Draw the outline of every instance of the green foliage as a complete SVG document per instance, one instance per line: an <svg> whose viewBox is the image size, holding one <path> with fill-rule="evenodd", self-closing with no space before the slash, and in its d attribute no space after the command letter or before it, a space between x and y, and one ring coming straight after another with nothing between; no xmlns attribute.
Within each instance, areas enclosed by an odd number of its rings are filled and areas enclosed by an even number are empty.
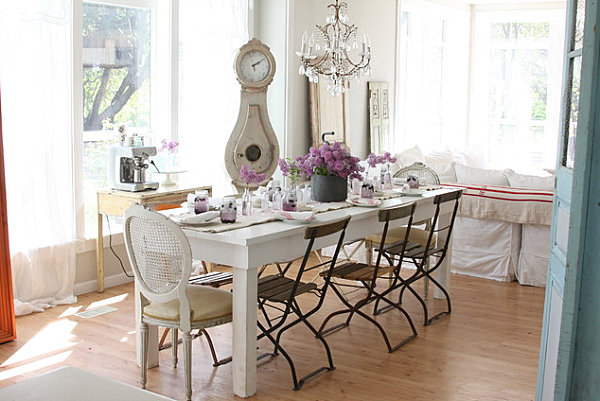
<svg viewBox="0 0 600 401"><path fill-rule="evenodd" d="M114 45L114 53L116 61L114 65L84 65L83 74L83 90L84 130L97 130L102 128L102 122L109 122L115 125L123 124L140 127L150 127L150 92L149 75L150 71L151 19L151 11L137 8L90 3L83 3L83 39L84 49L110 49L107 40Z"/></svg>

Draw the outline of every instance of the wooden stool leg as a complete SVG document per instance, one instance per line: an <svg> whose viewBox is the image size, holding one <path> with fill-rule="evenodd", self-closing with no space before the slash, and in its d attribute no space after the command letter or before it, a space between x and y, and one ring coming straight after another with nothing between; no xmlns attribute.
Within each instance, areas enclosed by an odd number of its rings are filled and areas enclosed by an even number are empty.
<svg viewBox="0 0 600 401"><path fill-rule="evenodd" d="M165 348L164 343L168 334L169 334L170 330L170 328L166 328L163 333L159 342L158 349L161 350Z"/></svg>

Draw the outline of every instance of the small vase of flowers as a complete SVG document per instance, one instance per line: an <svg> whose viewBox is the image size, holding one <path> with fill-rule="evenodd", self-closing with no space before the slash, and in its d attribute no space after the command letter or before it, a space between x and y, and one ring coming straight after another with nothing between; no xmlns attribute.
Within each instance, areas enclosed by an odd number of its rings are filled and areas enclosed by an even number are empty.
<svg viewBox="0 0 600 401"><path fill-rule="evenodd" d="M179 162L177 157L177 153L179 145L179 141L167 141L166 139L162 139L161 144L157 149L158 155L158 162L162 173L163 172L173 172L179 170Z"/></svg>
<svg viewBox="0 0 600 401"><path fill-rule="evenodd" d="M257 173L253 170L249 169L247 165L244 165L240 170L240 176L246 185L244 192L242 196L242 215L246 216L252 214L252 197L248 187L252 184L257 184L264 181L266 178L266 174L261 174Z"/></svg>
<svg viewBox="0 0 600 401"><path fill-rule="evenodd" d="M327 143L323 144L319 148L311 147L308 153L303 156L297 156L294 160L286 159L280 159L279 165L283 175L292 177L292 175L303 176L311 179L312 198L316 201L323 202L344 201L347 196L347 179L357 178L362 179L360 172L364 171L363 167L359 165L360 158L351 155L348 149L344 147L341 143L336 142L331 145Z"/></svg>
<svg viewBox="0 0 600 401"><path fill-rule="evenodd" d="M380 184L382 188L387 190L392 189L391 174L390 167L390 163L394 163L398 160L389 153L390 152L386 152L381 155L369 154L366 161L367 161L368 166L374 168L378 165L382 165L380 172Z"/></svg>

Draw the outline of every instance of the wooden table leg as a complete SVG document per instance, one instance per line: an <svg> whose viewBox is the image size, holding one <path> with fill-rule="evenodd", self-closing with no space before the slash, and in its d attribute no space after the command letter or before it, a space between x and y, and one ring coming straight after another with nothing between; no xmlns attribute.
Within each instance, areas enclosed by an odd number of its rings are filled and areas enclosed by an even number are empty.
<svg viewBox="0 0 600 401"><path fill-rule="evenodd" d="M233 267L233 366L233 391L235 395L242 397L249 397L255 394L257 389L257 352L256 348L257 324L257 310L256 306L257 298L257 267L246 269Z"/></svg>
<svg viewBox="0 0 600 401"><path fill-rule="evenodd" d="M96 251L97 253L96 257L97 265L97 291L101 293L104 292L104 259L103 236L103 214L98 212L97 217L97 247Z"/></svg>

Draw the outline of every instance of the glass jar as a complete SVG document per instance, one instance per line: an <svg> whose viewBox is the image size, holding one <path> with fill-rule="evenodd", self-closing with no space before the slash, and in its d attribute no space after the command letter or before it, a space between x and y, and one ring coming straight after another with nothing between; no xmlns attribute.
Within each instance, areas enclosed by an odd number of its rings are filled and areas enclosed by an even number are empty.
<svg viewBox="0 0 600 401"><path fill-rule="evenodd" d="M268 213L270 208L269 193L266 191L265 191L262 196L261 201L261 211L264 213Z"/></svg>
<svg viewBox="0 0 600 401"><path fill-rule="evenodd" d="M380 174L381 185L383 190L390 190L393 188L389 166L382 166Z"/></svg>
<svg viewBox="0 0 600 401"><path fill-rule="evenodd" d="M273 206L273 210L281 210L282 208L282 204L283 196L280 188L276 188L275 192L273 193L272 202Z"/></svg>
<svg viewBox="0 0 600 401"><path fill-rule="evenodd" d="M235 202L235 198L227 197L223 199L220 211L220 218L222 223L235 223L237 216L237 207Z"/></svg>
<svg viewBox="0 0 600 401"><path fill-rule="evenodd" d="M361 195L361 191L362 183L358 178L353 178L351 181L351 192L353 196L359 196Z"/></svg>
<svg viewBox="0 0 600 401"><path fill-rule="evenodd" d="M249 190L249 188L245 188L242 197L242 215L246 216L251 215L252 211L252 196Z"/></svg>
<svg viewBox="0 0 600 401"><path fill-rule="evenodd" d="M374 197L375 187L373 181L369 179L367 179L362 183L361 190L361 195L360 193L361 198L369 199L373 199Z"/></svg>
<svg viewBox="0 0 600 401"><path fill-rule="evenodd" d="M412 175L408 175L407 179L407 183L411 189L418 189L419 187L419 177L415 175L411 174Z"/></svg>
<svg viewBox="0 0 600 401"><path fill-rule="evenodd" d="M209 200L208 191L201 190L203 191L198 191L196 192L196 196L194 202L194 210L195 214L198 214L206 212L209 210Z"/></svg>
<svg viewBox="0 0 600 401"><path fill-rule="evenodd" d="M272 180L270 184L267 189L267 191L269 195L269 201L273 202L274 199L273 198L276 193L281 190L280 183L280 181L278 180Z"/></svg>
<svg viewBox="0 0 600 401"><path fill-rule="evenodd" d="M282 202L282 210L285 211L297 211L298 198L296 189L292 188L285 191Z"/></svg>
<svg viewBox="0 0 600 401"><path fill-rule="evenodd" d="M312 201L311 196L312 196L311 189L309 185L310 184L304 184L304 188L302 189L303 197L302 201L306 203L310 203Z"/></svg>

